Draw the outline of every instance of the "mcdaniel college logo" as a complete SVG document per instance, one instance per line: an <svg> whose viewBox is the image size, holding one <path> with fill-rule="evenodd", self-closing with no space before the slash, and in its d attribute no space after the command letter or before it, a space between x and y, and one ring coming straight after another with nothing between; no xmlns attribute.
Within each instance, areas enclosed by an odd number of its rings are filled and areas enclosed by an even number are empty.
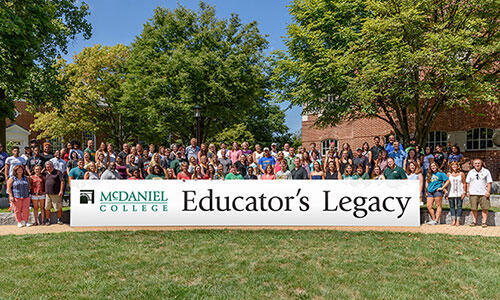
<svg viewBox="0 0 500 300"><path fill-rule="evenodd" d="M94 190L81 190L80 193L80 204L88 204L92 203L93 204L95 203L94 198Z"/></svg>

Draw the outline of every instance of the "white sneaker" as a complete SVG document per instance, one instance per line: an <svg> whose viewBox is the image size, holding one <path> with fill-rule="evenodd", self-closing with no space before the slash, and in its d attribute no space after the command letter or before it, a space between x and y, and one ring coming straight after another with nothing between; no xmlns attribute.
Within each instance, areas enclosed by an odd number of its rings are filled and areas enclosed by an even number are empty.
<svg viewBox="0 0 500 300"><path fill-rule="evenodd" d="M22 226L25 226L26 224L27 223L23 220L24 221L21 221Z"/></svg>
<svg viewBox="0 0 500 300"><path fill-rule="evenodd" d="M434 225L435 221L433 220L430 221L425 224L431 225Z"/></svg>
<svg viewBox="0 0 500 300"><path fill-rule="evenodd" d="M25 226L28 227L32 226L32 224L28 223L27 222Z"/></svg>
<svg viewBox="0 0 500 300"><path fill-rule="evenodd" d="M20 222L18 222L17 225L17 227L22 228L23 226L24 225Z"/></svg>

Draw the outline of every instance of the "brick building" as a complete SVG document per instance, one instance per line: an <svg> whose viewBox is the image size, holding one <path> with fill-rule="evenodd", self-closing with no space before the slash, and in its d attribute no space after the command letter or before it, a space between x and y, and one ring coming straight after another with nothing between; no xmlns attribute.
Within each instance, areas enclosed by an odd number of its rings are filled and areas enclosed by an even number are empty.
<svg viewBox="0 0 500 300"><path fill-rule="evenodd" d="M456 109L443 112L437 119L431 129L428 140L428 144L434 146L438 144L457 144L467 158L481 158L485 161L495 180L500 180L500 144L494 144L493 137L500 135L500 104L489 104L475 107L469 112L460 109ZM314 123L318 118L314 115L302 115L302 140L305 147L309 149L310 143L315 142L324 154L332 143L339 147L344 143L349 143L354 150L366 141L372 146L374 136L386 137L392 133L392 128L385 122L379 119L364 119L348 122L344 122L338 126L321 129L315 127Z"/></svg>

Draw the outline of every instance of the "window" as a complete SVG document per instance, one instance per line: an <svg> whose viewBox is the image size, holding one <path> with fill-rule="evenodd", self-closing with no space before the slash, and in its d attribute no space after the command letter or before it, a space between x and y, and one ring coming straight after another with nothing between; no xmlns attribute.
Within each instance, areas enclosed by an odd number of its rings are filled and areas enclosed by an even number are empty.
<svg viewBox="0 0 500 300"><path fill-rule="evenodd" d="M489 128L475 128L468 131L467 130L466 146L467 150L485 150L489 148L493 147L493 134L494 130Z"/></svg>
<svg viewBox="0 0 500 300"><path fill-rule="evenodd" d="M89 140L93 140L94 144L95 145L96 145L96 141L95 134L92 132L83 131L82 134L82 140L81 145L82 143L82 149L85 149L87 146L87 141Z"/></svg>
<svg viewBox="0 0 500 300"><path fill-rule="evenodd" d="M428 136L427 145L428 146L432 149L434 150L437 145L441 145L445 148L447 147L448 137L448 133L443 131L431 131Z"/></svg>
<svg viewBox="0 0 500 300"><path fill-rule="evenodd" d="M338 141L334 139L326 139L328 140L323 140L321 144L321 153L323 156L327 154L328 150L338 147Z"/></svg>
<svg viewBox="0 0 500 300"><path fill-rule="evenodd" d="M52 139L47 139L47 141L51 144L51 148L53 152L60 150L64 147L63 145L62 138L56 138Z"/></svg>

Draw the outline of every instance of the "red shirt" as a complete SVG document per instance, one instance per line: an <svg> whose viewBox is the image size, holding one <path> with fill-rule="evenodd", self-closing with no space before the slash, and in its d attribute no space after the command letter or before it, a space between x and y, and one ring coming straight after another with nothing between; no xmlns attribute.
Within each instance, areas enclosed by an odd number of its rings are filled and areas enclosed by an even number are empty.
<svg viewBox="0 0 500 300"><path fill-rule="evenodd" d="M190 180L191 178L190 174L189 173L186 175L182 172L181 172L177 175L177 179L182 180Z"/></svg>
<svg viewBox="0 0 500 300"><path fill-rule="evenodd" d="M31 189L31 193L35 195L41 195L45 194L45 180L43 176L32 175L31 178L32 182Z"/></svg>

